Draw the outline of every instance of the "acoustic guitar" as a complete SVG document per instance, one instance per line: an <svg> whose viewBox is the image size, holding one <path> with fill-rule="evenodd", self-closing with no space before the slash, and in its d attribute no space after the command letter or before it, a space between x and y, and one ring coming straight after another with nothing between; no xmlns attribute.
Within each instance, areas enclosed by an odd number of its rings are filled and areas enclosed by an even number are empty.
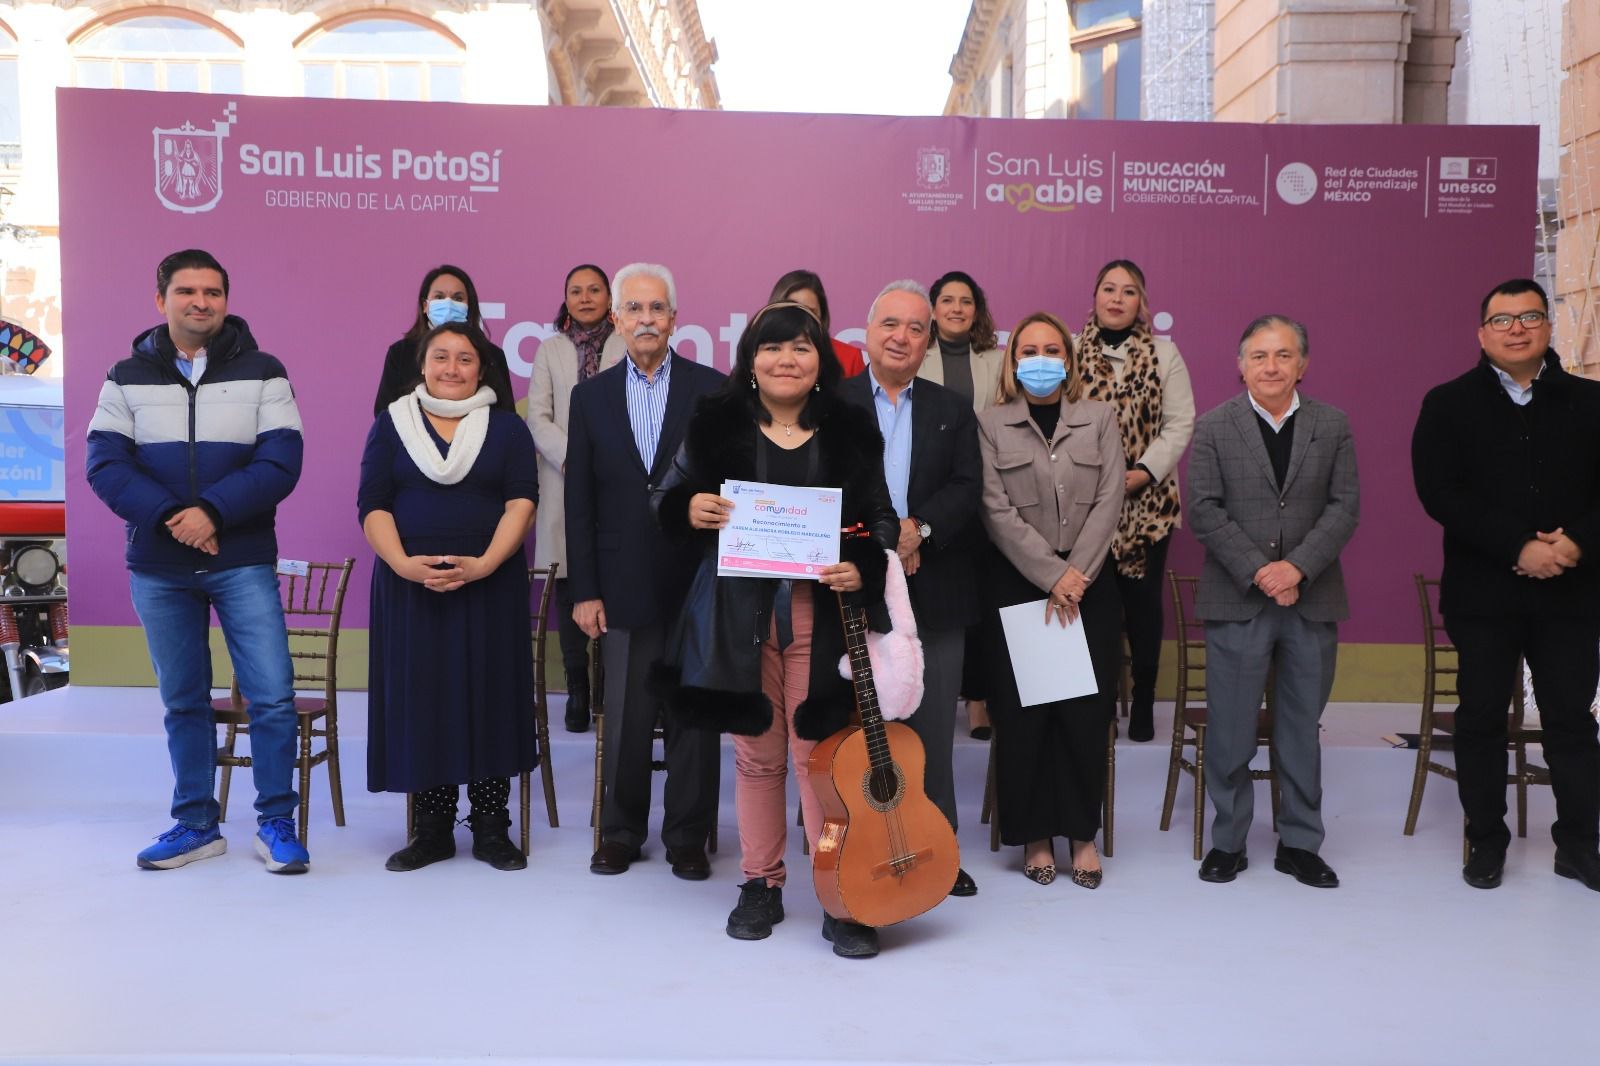
<svg viewBox="0 0 1600 1066"><path fill-rule="evenodd" d="M925 913L943 900L952 888L961 862L956 837L944 815L923 792L925 757L919 737L904 723L884 721L879 709L867 641L867 618L862 608L846 606L841 597L840 604L860 721L818 744L809 759L809 772L825 816L813 857L813 876L818 898L829 915L870 927L887 926Z"/></svg>

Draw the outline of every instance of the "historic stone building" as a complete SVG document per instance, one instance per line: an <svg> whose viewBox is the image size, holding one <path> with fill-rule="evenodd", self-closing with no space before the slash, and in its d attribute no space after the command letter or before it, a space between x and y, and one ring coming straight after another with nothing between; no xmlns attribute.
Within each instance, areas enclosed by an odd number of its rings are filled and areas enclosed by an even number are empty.
<svg viewBox="0 0 1600 1066"><path fill-rule="evenodd" d="M226 0L221 3L27 0L0 5L0 317L21 323L61 349L55 110L56 87L93 87L219 93L495 103L713 109L720 106L714 73L715 45L705 37L695 0L540 0L536 2L422 2L418 0ZM60 374L65 354L47 362L44 372Z"/></svg>
<svg viewBox="0 0 1600 1066"><path fill-rule="evenodd" d="M1141 0L974 0L954 57L945 114L1038 118L1102 118L1207 121L1346 123L1504 123L1540 126L1540 201L1530 209L1530 268L1554 295L1558 345L1569 361L1600 375L1600 3L1583 0Z"/></svg>

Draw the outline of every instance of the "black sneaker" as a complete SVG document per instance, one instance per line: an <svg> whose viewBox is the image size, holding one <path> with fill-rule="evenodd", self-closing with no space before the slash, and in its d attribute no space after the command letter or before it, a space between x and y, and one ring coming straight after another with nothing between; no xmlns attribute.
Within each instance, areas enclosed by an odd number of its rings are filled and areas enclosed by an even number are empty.
<svg viewBox="0 0 1600 1066"><path fill-rule="evenodd" d="M764 878L756 878L741 884L738 904L730 913L726 927L727 934L733 938L743 940L758 940L771 936L772 926L784 920L781 886L768 887Z"/></svg>
<svg viewBox="0 0 1600 1066"><path fill-rule="evenodd" d="M866 958L876 956L879 951L878 935L876 929L846 920L839 920L825 913L823 919L822 936L832 943L834 954L845 958Z"/></svg>

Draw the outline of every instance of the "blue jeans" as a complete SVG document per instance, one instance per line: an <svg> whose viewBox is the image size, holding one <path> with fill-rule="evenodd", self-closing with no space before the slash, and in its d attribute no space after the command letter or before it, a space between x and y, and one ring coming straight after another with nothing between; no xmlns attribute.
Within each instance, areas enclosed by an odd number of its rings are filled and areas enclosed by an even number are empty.
<svg viewBox="0 0 1600 1066"><path fill-rule="evenodd" d="M221 811L214 795L217 736L211 705L212 672L208 637L210 610L214 605L250 717L250 744L258 821L293 816L298 798L292 786L298 725L294 706L293 673L277 578L272 566L261 564L208 572L130 571L132 602L144 628L165 711L164 721L175 782L171 813L177 822L202 830L217 823Z"/></svg>

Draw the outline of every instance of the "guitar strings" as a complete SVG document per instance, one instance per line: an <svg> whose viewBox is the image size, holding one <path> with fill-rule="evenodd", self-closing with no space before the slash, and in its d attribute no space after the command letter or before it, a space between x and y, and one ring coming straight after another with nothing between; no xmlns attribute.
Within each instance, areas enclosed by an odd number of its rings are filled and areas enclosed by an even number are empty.
<svg viewBox="0 0 1600 1066"><path fill-rule="evenodd" d="M868 793L872 792L872 783L878 783L879 770L887 770L887 778L880 783L890 792L887 797L870 796L875 800L894 804L881 812L890 848L889 865L897 876L903 876L914 864L915 857L910 848L901 809L895 762L888 743L887 731L881 718L869 722L869 714L878 710L875 686L864 684L859 669L852 669L852 681L862 719L863 739L873 768L869 773ZM864 667L870 671L870 652L862 633L865 620L860 614L845 608L841 598L840 604L845 623L849 657L854 668Z"/></svg>

